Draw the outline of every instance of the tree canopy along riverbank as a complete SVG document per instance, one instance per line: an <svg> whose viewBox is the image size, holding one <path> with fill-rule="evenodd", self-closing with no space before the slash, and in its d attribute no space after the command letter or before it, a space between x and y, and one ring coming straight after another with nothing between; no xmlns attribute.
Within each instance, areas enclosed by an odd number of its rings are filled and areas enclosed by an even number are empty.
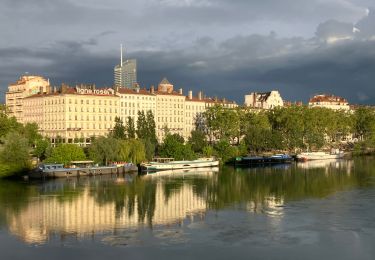
<svg viewBox="0 0 375 260"><path fill-rule="evenodd" d="M0 178L12 176L30 169L31 165L30 159L32 154L38 154L42 159L45 155L45 150L43 153L40 149L41 145L47 143L38 132L38 126L35 124L27 124L23 125L17 122L14 117L8 117L6 107L2 105L0 107Z"/></svg>
<svg viewBox="0 0 375 260"><path fill-rule="evenodd" d="M310 108L306 106L295 106L276 108L269 110L252 110L248 108L239 107L235 109L227 109L220 106L214 106L209 108L203 113L197 115L195 119L195 127L189 139L185 140L177 134L172 132L166 127L164 140L160 143L157 141L154 116L151 111L139 111L136 123L132 117L128 117L124 123L119 117L115 118L115 127L106 137L92 137L90 147L81 147L74 144L58 143L53 147L48 139L43 138L38 132L38 126L34 124L21 125L13 118L8 116L5 106L1 106L0 115L0 177L6 177L21 173L29 169L32 156L41 161L69 164L70 161L90 159L101 165L106 165L115 161L120 161L138 163L149 160L156 156L167 157L172 157L177 160L192 159L202 156L217 156L225 162L236 156L277 151L317 150L322 148L347 146L358 153L364 153L375 150L375 112L373 108L367 107L360 107L351 112L324 108Z"/></svg>
<svg viewBox="0 0 375 260"><path fill-rule="evenodd" d="M227 110L217 106L209 108L206 112L202 114L199 123L199 129L205 133L210 141L214 142L225 138L238 145L243 145L244 151L254 153L276 150L292 151L308 149L312 150L316 149L320 149L326 146L338 147L344 144L354 145L357 141L357 147L368 148L373 148L375 143L375 112L373 108L361 107L352 112L315 107L299 106L282 107L269 110L259 110L257 111L244 108L239 108L231 110Z"/></svg>

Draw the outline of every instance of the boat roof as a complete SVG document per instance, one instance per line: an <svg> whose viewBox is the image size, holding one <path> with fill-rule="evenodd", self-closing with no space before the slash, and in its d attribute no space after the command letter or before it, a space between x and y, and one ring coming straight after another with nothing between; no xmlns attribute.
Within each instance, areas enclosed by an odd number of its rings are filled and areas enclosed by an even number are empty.
<svg viewBox="0 0 375 260"><path fill-rule="evenodd" d="M94 161L90 160L84 160L82 161L72 161L69 163L74 164L81 164L90 163L94 163Z"/></svg>

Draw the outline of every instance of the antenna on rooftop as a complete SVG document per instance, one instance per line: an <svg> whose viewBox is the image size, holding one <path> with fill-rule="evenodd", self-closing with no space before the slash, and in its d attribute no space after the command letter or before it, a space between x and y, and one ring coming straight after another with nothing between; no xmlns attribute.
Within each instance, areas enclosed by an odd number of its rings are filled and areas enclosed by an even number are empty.
<svg viewBox="0 0 375 260"><path fill-rule="evenodd" d="M121 43L120 47L121 46L120 54L121 52L120 56L121 54L121 60L120 67L124 66L123 65L123 45Z"/></svg>

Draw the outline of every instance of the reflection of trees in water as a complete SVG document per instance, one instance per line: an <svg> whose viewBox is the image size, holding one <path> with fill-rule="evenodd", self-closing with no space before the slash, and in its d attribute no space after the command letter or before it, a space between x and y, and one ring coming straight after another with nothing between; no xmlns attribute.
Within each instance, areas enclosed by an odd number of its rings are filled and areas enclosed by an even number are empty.
<svg viewBox="0 0 375 260"><path fill-rule="evenodd" d="M58 200L62 202L67 200L72 201L80 197L81 192L88 188L90 194L99 205L115 203L116 218L120 218L125 213L129 217L138 214L138 221L152 226L157 200L157 191L164 194L165 204L186 186L193 191L193 195L206 201L207 207L211 209L220 209L233 205L250 203L255 206L266 205L270 198L276 201L288 201L306 198L318 198L325 197L339 191L357 187L373 187L375 183L375 159L363 157L355 159L351 165L341 164L324 168L301 169L294 165L284 169L270 168L236 169L224 167L219 173L205 175L177 176L162 178L153 178L133 177L116 182L114 178L103 178L59 180L38 184L30 184L22 182L8 181L0 181L0 224L6 222L6 216L10 214L17 214L30 203L30 198L42 195L58 195Z"/></svg>
<svg viewBox="0 0 375 260"><path fill-rule="evenodd" d="M38 189L34 186L28 185L27 183L12 181L0 180L0 226L6 225L7 221L7 213L11 213L18 214L23 208L27 206L29 202L29 198L38 194Z"/></svg>
<svg viewBox="0 0 375 260"><path fill-rule="evenodd" d="M346 164L339 165L338 167L309 169L310 170L301 170L294 165L287 169L267 168L260 168L236 170L232 168L224 168L214 181L208 182L207 193L207 201L210 208L219 209L231 204L252 202L256 205L265 203L270 198L281 201L288 201L306 198L318 198L325 197L336 192L358 186L371 185L375 184L368 181L370 176L375 176L374 160L370 164L362 160L357 160L354 167L357 172L349 172Z"/></svg>
<svg viewBox="0 0 375 260"><path fill-rule="evenodd" d="M100 205L108 203L115 203L116 217L120 217L124 212L124 209L129 217L134 215L136 209L137 210L139 222L144 222L147 216L147 223L151 226L155 208L156 182L147 182L136 176L130 183L116 183L112 181L103 181L94 188L90 190L90 195L94 197L96 202Z"/></svg>
<svg viewBox="0 0 375 260"><path fill-rule="evenodd" d="M306 169L301 169L294 165L287 168L276 168L268 167L264 168L234 169L230 167L225 167L217 174L213 174L203 178L198 175L187 178L176 175L170 178L147 179L140 177L135 177L132 182L118 184L111 181L105 182L101 181L91 192L98 203L115 203L117 216L121 216L125 209L130 217L137 211L140 223L146 220L151 227L155 209L157 184L161 183L166 203L186 185L191 186L195 195L204 199L207 203L208 208L215 209L225 208L229 205L244 203L252 203L256 206L266 205L271 197L274 201L288 201L306 198L320 198L325 197L335 192L353 187L375 185L368 180L375 175L375 162L360 158L354 161L354 171L350 171L351 166L346 164L340 164L334 167Z"/></svg>

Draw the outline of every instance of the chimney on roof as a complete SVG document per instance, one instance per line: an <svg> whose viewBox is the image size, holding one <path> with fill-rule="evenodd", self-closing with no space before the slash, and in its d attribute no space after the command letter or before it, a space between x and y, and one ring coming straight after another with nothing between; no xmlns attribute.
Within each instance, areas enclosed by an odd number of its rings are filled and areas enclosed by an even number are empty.
<svg viewBox="0 0 375 260"><path fill-rule="evenodd" d="M188 93L188 97L191 101L193 95L192 92L192 90L189 90Z"/></svg>
<svg viewBox="0 0 375 260"><path fill-rule="evenodd" d="M182 95L183 93L183 89L181 87L179 90L179 94Z"/></svg>
<svg viewBox="0 0 375 260"><path fill-rule="evenodd" d="M56 86L54 86L53 91L55 93L57 93L57 89Z"/></svg>
<svg viewBox="0 0 375 260"><path fill-rule="evenodd" d="M202 91L199 91L198 94L198 99L201 100L202 100Z"/></svg>
<svg viewBox="0 0 375 260"><path fill-rule="evenodd" d="M150 93L153 94L154 94L155 90L155 88L153 84L150 88Z"/></svg>

